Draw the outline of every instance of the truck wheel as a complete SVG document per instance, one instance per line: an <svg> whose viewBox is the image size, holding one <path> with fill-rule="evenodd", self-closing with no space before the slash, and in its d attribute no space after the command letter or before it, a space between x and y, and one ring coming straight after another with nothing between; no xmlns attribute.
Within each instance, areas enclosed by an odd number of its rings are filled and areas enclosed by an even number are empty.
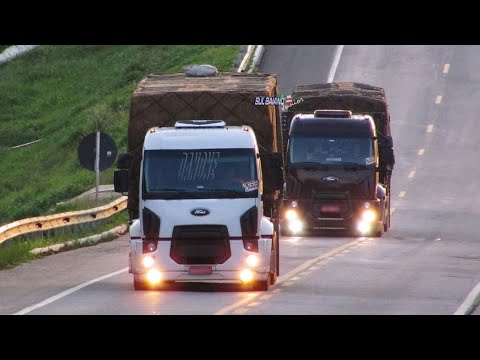
<svg viewBox="0 0 480 360"><path fill-rule="evenodd" d="M270 270L274 269L272 270L274 271L270 273L270 285L274 285L276 283L278 274L279 272L279 241L277 233L274 230L272 245L273 246L271 256L271 261Z"/></svg>
<svg viewBox="0 0 480 360"><path fill-rule="evenodd" d="M272 274L271 276L270 272L266 280L264 281L258 281L255 283L254 284L254 290L259 291L268 291L270 287Z"/></svg>
<svg viewBox="0 0 480 360"><path fill-rule="evenodd" d="M292 235L289 230L288 230L286 226L280 226L280 234L283 236L292 236Z"/></svg>
<svg viewBox="0 0 480 360"><path fill-rule="evenodd" d="M379 230L375 233L373 237L377 237L378 238L383 236L384 232L384 225L380 227L380 230Z"/></svg>
<svg viewBox="0 0 480 360"><path fill-rule="evenodd" d="M134 287L135 291L145 291L149 290L149 287L146 282L134 279Z"/></svg>
<svg viewBox="0 0 480 360"><path fill-rule="evenodd" d="M390 205L390 201L388 201L388 208L386 216L386 219L384 225L384 232L387 232L390 227L391 219Z"/></svg>

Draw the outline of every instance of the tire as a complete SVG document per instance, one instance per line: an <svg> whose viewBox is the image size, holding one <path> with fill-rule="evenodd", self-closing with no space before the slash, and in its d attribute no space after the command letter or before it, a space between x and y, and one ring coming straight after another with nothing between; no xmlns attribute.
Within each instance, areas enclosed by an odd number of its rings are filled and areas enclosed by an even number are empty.
<svg viewBox="0 0 480 360"><path fill-rule="evenodd" d="M255 282L253 288L257 291L268 291L270 287L271 283L272 274L270 272L266 280L264 281L259 281Z"/></svg>
<svg viewBox="0 0 480 360"><path fill-rule="evenodd" d="M387 232L389 230L390 226L390 211L388 211L384 225L384 232Z"/></svg>
<svg viewBox="0 0 480 360"><path fill-rule="evenodd" d="M379 238L383 236L384 232L384 226L385 225L381 226L380 230L379 230L375 233L374 233L373 237Z"/></svg>
<svg viewBox="0 0 480 360"><path fill-rule="evenodd" d="M280 227L282 226L279 226L280 230L280 235L285 236L291 236L290 232L286 229L286 226Z"/></svg>
<svg viewBox="0 0 480 360"><path fill-rule="evenodd" d="M134 287L135 291L146 291L151 290L146 282L134 279Z"/></svg>
<svg viewBox="0 0 480 360"><path fill-rule="evenodd" d="M391 220L392 222L392 214L390 208L390 197L388 197L388 214L387 229L385 231L389 230L392 225Z"/></svg>
<svg viewBox="0 0 480 360"><path fill-rule="evenodd" d="M279 242L278 233L274 231L274 234L272 240L272 246L273 246L272 250L271 259L275 261L273 265L274 271L270 273L270 285L274 285L276 283L278 275L279 275ZM270 269L272 269L272 264L271 262Z"/></svg>

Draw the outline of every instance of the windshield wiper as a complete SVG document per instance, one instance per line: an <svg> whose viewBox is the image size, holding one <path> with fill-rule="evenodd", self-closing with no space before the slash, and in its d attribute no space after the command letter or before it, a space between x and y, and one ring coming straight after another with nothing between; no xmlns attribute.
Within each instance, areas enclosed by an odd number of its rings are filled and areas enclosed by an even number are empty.
<svg viewBox="0 0 480 360"><path fill-rule="evenodd" d="M149 193L154 192L183 192L192 191L190 190L183 189L167 188L162 188L160 189L150 189Z"/></svg>
<svg viewBox="0 0 480 360"><path fill-rule="evenodd" d="M355 162L336 162L329 165L336 166L344 166L342 167L346 170L354 170L363 169L367 167L367 165Z"/></svg>
<svg viewBox="0 0 480 360"><path fill-rule="evenodd" d="M293 163L291 164L295 167L302 168L306 170L317 170L321 169L323 170L327 170L329 169L329 165L316 162L299 162L297 163Z"/></svg>
<svg viewBox="0 0 480 360"><path fill-rule="evenodd" d="M232 189L214 188L204 188L202 189L198 189L198 191L203 192L218 192L225 193L231 195L237 195L242 194L242 195L247 193L248 192L237 190Z"/></svg>

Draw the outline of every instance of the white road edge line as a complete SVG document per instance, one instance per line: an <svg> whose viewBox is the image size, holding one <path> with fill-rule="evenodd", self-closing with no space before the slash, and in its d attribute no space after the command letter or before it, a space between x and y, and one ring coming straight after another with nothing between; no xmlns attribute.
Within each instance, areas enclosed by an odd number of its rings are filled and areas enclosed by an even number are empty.
<svg viewBox="0 0 480 360"><path fill-rule="evenodd" d="M455 315L467 315L471 313L479 302L480 302L480 281L475 287L469 294L454 314Z"/></svg>
<svg viewBox="0 0 480 360"><path fill-rule="evenodd" d="M333 81L337 68L339 64L340 59L344 48L344 45L338 45L335 55L333 63L328 76L327 82L330 83Z"/></svg>
<svg viewBox="0 0 480 360"><path fill-rule="evenodd" d="M446 74L449 72L450 64L446 63L448 64L445 64L443 69L443 73Z"/></svg>
<svg viewBox="0 0 480 360"><path fill-rule="evenodd" d="M92 284L103 280L120 274L128 271L128 267L123 269L110 273L92 280L86 282L69 289L47 299L34 305L27 307L13 314L14 315L23 315L45 306L54 302L81 289Z"/></svg>

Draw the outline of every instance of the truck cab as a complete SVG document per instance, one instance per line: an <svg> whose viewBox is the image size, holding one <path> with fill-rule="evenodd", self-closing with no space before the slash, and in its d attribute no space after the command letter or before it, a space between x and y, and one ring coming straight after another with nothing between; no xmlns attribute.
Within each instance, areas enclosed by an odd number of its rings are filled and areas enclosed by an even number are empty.
<svg viewBox="0 0 480 360"><path fill-rule="evenodd" d="M386 186L379 181L380 168L378 138L374 119L369 114L353 114L348 110L319 110L309 114L299 113L293 116L290 124L286 154L287 186L283 204L281 232L290 235L298 235L310 230L345 230L359 235L380 236L388 229L390 199Z"/></svg>
<svg viewBox="0 0 480 360"><path fill-rule="evenodd" d="M133 220L130 229L130 271L133 275L135 290L159 288L170 282L223 282L240 283L250 288L266 290L275 282L279 271L278 238L272 219L264 215L264 188L271 186L272 176L266 177L262 171L262 160L254 131L250 126L227 126L223 120L185 120L176 122L174 127L154 127L148 130L144 140L141 158L138 219ZM127 160L119 159L119 169L115 173L115 191L127 191L129 162L127 154ZM283 184L283 173L276 171L281 178L275 179L276 183Z"/></svg>

